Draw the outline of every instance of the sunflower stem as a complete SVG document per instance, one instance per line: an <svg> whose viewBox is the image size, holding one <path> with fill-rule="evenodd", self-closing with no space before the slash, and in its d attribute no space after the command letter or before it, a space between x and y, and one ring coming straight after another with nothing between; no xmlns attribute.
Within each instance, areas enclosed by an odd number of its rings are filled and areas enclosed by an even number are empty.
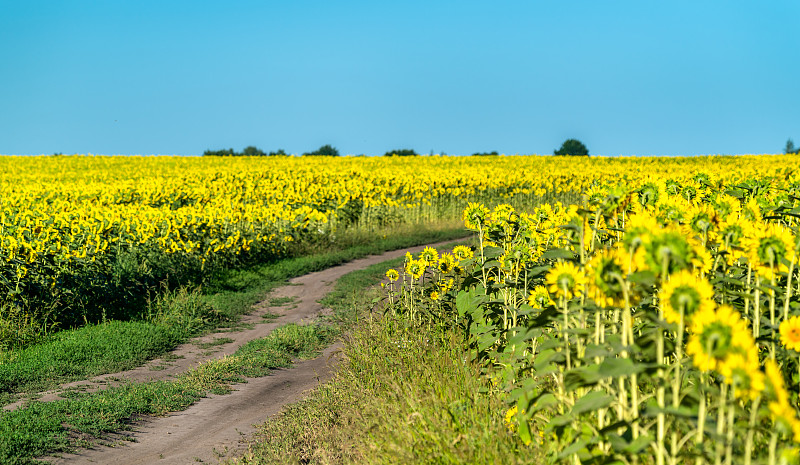
<svg viewBox="0 0 800 465"><path fill-rule="evenodd" d="M706 393L704 389L706 380L706 376L704 373L700 373L700 402L698 410L698 425L696 438L695 442L698 446L702 444L704 435L706 419Z"/></svg>
<svg viewBox="0 0 800 465"><path fill-rule="evenodd" d="M774 329L776 325L775 307L776 303L776 297L774 289L776 284L775 277L776 271L774 268L774 264L772 254L770 257L771 283L772 287L769 291L769 306L771 331L773 332L770 338L770 358L775 361L775 340Z"/></svg>
<svg viewBox="0 0 800 465"><path fill-rule="evenodd" d="M796 261L796 256L793 254L787 278L786 294L784 302L783 315L783 319L784 321L788 319L789 307L790 300L792 293L792 279L795 265Z"/></svg>
<svg viewBox="0 0 800 465"><path fill-rule="evenodd" d="M725 455L725 465L731 465L732 461L732 456L734 437L735 400L734 402L735 394L735 384L731 390L731 400L728 405L727 431Z"/></svg>
<svg viewBox="0 0 800 465"><path fill-rule="evenodd" d="M753 442L757 417L761 396L758 396L753 402L751 406L750 415L748 426L748 430L745 445L744 465L751 465L752 457Z"/></svg>
<svg viewBox="0 0 800 465"><path fill-rule="evenodd" d="M718 411L716 431L717 436L722 437L724 431L727 400L727 392L728 388L727 384L723 382L720 389L721 393L718 405ZM725 443L719 441L715 444L714 465L721 465Z"/></svg>

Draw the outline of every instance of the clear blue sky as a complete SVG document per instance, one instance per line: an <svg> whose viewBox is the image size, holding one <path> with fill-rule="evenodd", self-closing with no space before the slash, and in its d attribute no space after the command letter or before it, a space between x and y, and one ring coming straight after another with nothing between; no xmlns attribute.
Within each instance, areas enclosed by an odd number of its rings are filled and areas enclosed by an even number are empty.
<svg viewBox="0 0 800 465"><path fill-rule="evenodd" d="M594 155L670 155L779 153L790 137L800 146L800 1L514 1L338 1L0 0L0 154L39 154L62 153L199 155L206 149L256 147L299 154L331 143L343 154L379 155L390 149L411 148L421 153L469 154L478 151L551 154L567 137L582 140Z"/></svg>

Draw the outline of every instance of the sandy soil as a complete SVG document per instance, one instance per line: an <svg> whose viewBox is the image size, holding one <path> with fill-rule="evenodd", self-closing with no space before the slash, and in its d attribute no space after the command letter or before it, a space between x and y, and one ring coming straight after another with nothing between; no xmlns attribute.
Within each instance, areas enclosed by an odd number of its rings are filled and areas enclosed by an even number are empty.
<svg viewBox="0 0 800 465"><path fill-rule="evenodd" d="M232 393L202 399L186 410L161 417L143 417L136 420L131 431L118 434L91 449L83 449L76 453L42 459L55 464L175 464L218 463L222 459L240 454L246 446L246 438L255 431L254 425L279 412L284 405L297 401L309 390L330 379L338 359L339 345L332 345L316 359L296 362L291 368L274 371L266 377L249 379L247 383L235 385ZM271 307L264 301L241 321L255 324L254 329L210 334L177 348L167 357L152 361L137 369L105 375L86 381L71 383L56 391L44 393L41 400L57 400L62 389L80 387L91 390L101 389L125 380L141 381L167 379L190 369L203 361L231 354L248 341L266 336L276 327L292 322L310 322L326 311L317 301L331 291L335 281L345 274L403 255L407 250L417 254L425 245L368 257L290 280L290 285L276 289L270 296L291 298L292 302L283 307ZM229 338L234 340L210 349L201 349L197 343L210 342L217 338ZM262 317L266 312L279 313L280 317L265 323ZM18 408L20 404L13 404L5 408ZM450 243L429 244L436 247Z"/></svg>

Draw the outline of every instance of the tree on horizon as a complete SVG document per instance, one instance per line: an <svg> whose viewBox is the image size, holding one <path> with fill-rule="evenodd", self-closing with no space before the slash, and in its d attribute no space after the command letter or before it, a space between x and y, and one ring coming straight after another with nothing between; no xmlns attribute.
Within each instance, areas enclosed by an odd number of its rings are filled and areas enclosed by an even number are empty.
<svg viewBox="0 0 800 465"><path fill-rule="evenodd" d="M576 139L567 139L562 145L560 149L554 151L554 155L559 156L589 156L589 152L587 147L583 143Z"/></svg>

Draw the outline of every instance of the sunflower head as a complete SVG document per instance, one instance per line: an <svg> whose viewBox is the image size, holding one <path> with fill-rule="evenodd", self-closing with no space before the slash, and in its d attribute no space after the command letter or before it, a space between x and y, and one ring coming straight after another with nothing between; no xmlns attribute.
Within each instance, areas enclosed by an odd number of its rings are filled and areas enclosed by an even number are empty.
<svg viewBox="0 0 800 465"><path fill-rule="evenodd" d="M473 258L473 250L466 246L461 245L454 247L453 251L453 255L460 261L461 261Z"/></svg>
<svg viewBox="0 0 800 465"><path fill-rule="evenodd" d="M653 208L658 202L661 196L659 186L653 182L642 184L642 186L637 190L638 196L638 200L641 205L645 207Z"/></svg>
<svg viewBox="0 0 800 465"><path fill-rule="evenodd" d="M733 218L738 217L741 210L741 203L737 198L727 194L720 194L715 197L713 201L713 209L723 218Z"/></svg>
<svg viewBox="0 0 800 465"><path fill-rule="evenodd" d="M481 203L470 202L463 213L463 219L466 227L472 230L476 230L485 226L486 224L486 219L489 214L489 210Z"/></svg>
<svg viewBox="0 0 800 465"><path fill-rule="evenodd" d="M625 278L625 271L628 267L628 261L620 249L612 249L603 251L595 256L587 265L587 277L589 294L600 306L622 306L624 302L624 295L626 283Z"/></svg>
<svg viewBox="0 0 800 465"><path fill-rule="evenodd" d="M755 400L762 393L765 388L765 377L759 368L757 350L754 346L746 352L734 352L728 355L720 365L719 370L723 376L726 383L734 386L736 397L745 400Z"/></svg>
<svg viewBox="0 0 800 465"><path fill-rule="evenodd" d="M554 304L546 287L542 286L538 286L529 292L528 300L528 304L532 307L537 308L543 308L549 305Z"/></svg>
<svg viewBox="0 0 800 465"><path fill-rule="evenodd" d="M415 260L411 260L406 262L405 270L406 274L410 275L414 280L420 279L425 272L428 263L423 260Z"/></svg>
<svg viewBox="0 0 800 465"><path fill-rule="evenodd" d="M789 394L785 385L784 377L778 364L774 360L767 358L765 365L765 370L766 380L764 393L767 399L769 399L778 403L789 403Z"/></svg>
<svg viewBox="0 0 800 465"><path fill-rule="evenodd" d="M682 314L688 320L695 312L714 307L713 297L714 293L713 288L710 283L687 270L683 270L670 276L669 281L662 286L659 296L665 320L671 323L679 323Z"/></svg>
<svg viewBox="0 0 800 465"><path fill-rule="evenodd" d="M392 282L397 281L399 278L399 273L394 269L390 269L386 272L385 276Z"/></svg>
<svg viewBox="0 0 800 465"><path fill-rule="evenodd" d="M626 230L623 237L623 243L626 250L635 251L639 249L644 243L648 241L651 235L659 232L662 228L660 222L651 214L647 211L643 211L630 217L627 222L626 226Z"/></svg>
<svg viewBox="0 0 800 465"><path fill-rule="evenodd" d="M649 240L644 244L645 252L645 261L649 269L659 276L665 273L672 274L678 271L689 268L694 255L693 249L687 238L678 231L671 229L667 229L660 233L652 235Z"/></svg>
<svg viewBox="0 0 800 465"><path fill-rule="evenodd" d="M753 338L740 314L730 306L724 305L715 309L708 307L699 311L692 317L691 332L687 346L687 354L692 356L694 364L702 371L718 370L726 358L733 353L747 353L755 344Z"/></svg>
<svg viewBox="0 0 800 465"><path fill-rule="evenodd" d="M548 285L548 289L551 294L569 299L578 294L585 281L584 275L576 265L570 262L562 262L556 264L548 273L546 277L546 281Z"/></svg>
<svg viewBox="0 0 800 465"><path fill-rule="evenodd" d="M795 240L789 229L777 224L771 224L765 228L752 230L753 234L743 240L744 247L748 252L748 259L761 275L769 279L778 271L785 271L787 267L782 259L793 257L795 252Z"/></svg>
<svg viewBox="0 0 800 465"><path fill-rule="evenodd" d="M438 252L431 247L425 247L421 253L419 258L429 264L436 264L439 259Z"/></svg>
<svg viewBox="0 0 800 465"><path fill-rule="evenodd" d="M697 206L692 208L689 215L688 224L692 231L699 234L708 234L719 223L719 219L714 211L706 206Z"/></svg>
<svg viewBox="0 0 800 465"><path fill-rule="evenodd" d="M788 319L783 321L780 325L779 329L781 342L788 349L800 352L800 316L793 316Z"/></svg>
<svg viewBox="0 0 800 465"><path fill-rule="evenodd" d="M457 262L456 258L452 255L448 253L444 253L439 256L437 269L443 274L447 274L452 272Z"/></svg>

